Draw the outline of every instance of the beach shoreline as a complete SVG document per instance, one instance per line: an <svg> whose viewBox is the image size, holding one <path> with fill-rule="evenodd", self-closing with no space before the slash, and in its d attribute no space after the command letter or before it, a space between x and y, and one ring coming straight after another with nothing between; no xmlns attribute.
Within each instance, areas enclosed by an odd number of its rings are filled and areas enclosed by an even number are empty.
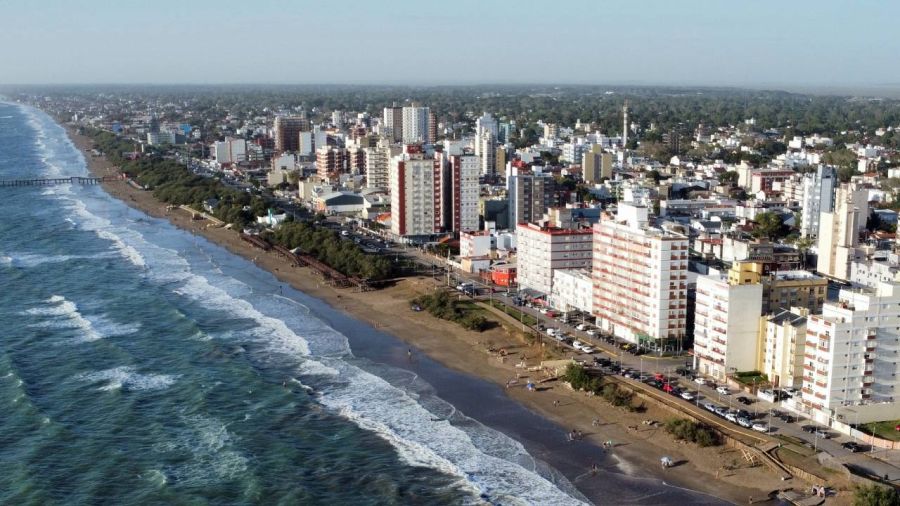
<svg viewBox="0 0 900 506"><path fill-rule="evenodd" d="M522 343L513 328L501 326L482 333L466 331L454 323L436 319L426 313L410 311L409 301L413 296L437 288L431 277L407 278L390 287L372 292L333 288L305 268L294 268L289 261L274 252L264 252L241 240L237 231L215 226L206 220L195 220L185 211L171 208L155 199L152 194L117 180L101 185L108 194L151 216L167 220L178 228L200 235L268 271L281 281L351 317L392 335L448 368L503 386L524 371L514 365L526 356L529 365L534 365L541 351ZM578 427L586 433L585 439L599 447L604 440L616 441L616 447L611 456L624 474L641 478L660 479L673 486L699 491L735 503L746 503L750 497L763 498L773 490L785 487L778 477L763 467L727 468L740 459L740 453L724 447L700 448L675 441L660 428L643 424L647 420L663 421L672 416L653 406L639 414L623 412L599 399L575 392L556 382L543 392L527 392L520 381L506 389L507 395L531 411L563 427ZM90 172L96 176L114 176L118 172L106 158L91 155L92 141L66 126L68 137L83 154ZM659 470L659 455L669 455L682 464L670 470ZM595 502L599 496L589 492L594 487L572 483ZM510 351L510 356L502 358L488 350L503 347ZM557 451L564 456L565 447Z"/></svg>

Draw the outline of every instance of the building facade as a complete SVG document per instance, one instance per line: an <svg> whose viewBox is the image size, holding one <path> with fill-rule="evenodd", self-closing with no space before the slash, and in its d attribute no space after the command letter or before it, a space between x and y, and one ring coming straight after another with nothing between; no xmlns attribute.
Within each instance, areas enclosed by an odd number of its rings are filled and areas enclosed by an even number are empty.
<svg viewBox="0 0 900 506"><path fill-rule="evenodd" d="M555 189L555 181L549 175L537 174L519 174L508 177L509 199L509 225L512 230L520 223L532 223L541 219L549 206L554 205Z"/></svg>
<svg viewBox="0 0 900 506"><path fill-rule="evenodd" d="M564 312L579 311L590 313L592 308L592 278L590 269L558 269L553 272L552 292L550 299L551 306Z"/></svg>
<svg viewBox="0 0 900 506"><path fill-rule="evenodd" d="M418 143L427 144L433 142L433 139L429 137L430 127L430 111L428 107L411 106L402 108L402 142L405 144L413 144Z"/></svg>
<svg viewBox="0 0 900 506"><path fill-rule="evenodd" d="M862 260L862 254L859 248L859 234L865 227L868 215L868 191L851 183L842 185L835 191L834 208L832 212L821 212L819 224L817 270L822 275L846 282L851 279L850 270L851 262Z"/></svg>
<svg viewBox="0 0 900 506"><path fill-rule="evenodd" d="M286 151L294 152L299 151L300 145L300 131L309 131L309 121L301 117L277 116L274 121L275 154L279 154Z"/></svg>
<svg viewBox="0 0 900 506"><path fill-rule="evenodd" d="M807 310L803 308L792 308L762 318L760 331L763 342L763 351L760 372L766 375L773 386L777 388L800 388L802 384L806 336Z"/></svg>
<svg viewBox="0 0 900 506"><path fill-rule="evenodd" d="M725 273L712 272L708 275L698 277L696 289L696 304L694 326L694 366L699 372L723 381L730 372L755 370L757 366L759 319L761 311L763 287L760 283L733 283Z"/></svg>
<svg viewBox="0 0 900 506"><path fill-rule="evenodd" d="M606 215L594 227L593 264L593 313L600 328L630 342L660 351L677 350L682 346L686 331L688 238L680 234L649 227L647 208L620 203L617 217Z"/></svg>
<svg viewBox="0 0 900 506"><path fill-rule="evenodd" d="M900 409L900 318L900 283L879 283L876 288L867 290L842 289L836 302L826 303L821 315L810 315L808 319L803 369L802 408L821 422L841 417L847 423L868 421L895 418Z"/></svg>
<svg viewBox="0 0 900 506"><path fill-rule="evenodd" d="M521 288L533 290L547 296L552 295L553 273L559 269L591 269L592 233L591 229L570 230L545 227L529 223L521 223L517 229L517 277Z"/></svg>
<svg viewBox="0 0 900 506"><path fill-rule="evenodd" d="M432 157L426 156L419 145L409 145L404 147L404 152L392 158L390 174L391 220L391 231L396 237L425 237L440 233L441 229L441 168Z"/></svg>
<svg viewBox="0 0 900 506"><path fill-rule="evenodd" d="M815 174L806 174L802 180L803 193L802 198L802 209L800 231L802 237L817 237L819 229L819 220L821 212L829 212L833 211L835 184L837 180L836 170L832 166L820 165Z"/></svg>

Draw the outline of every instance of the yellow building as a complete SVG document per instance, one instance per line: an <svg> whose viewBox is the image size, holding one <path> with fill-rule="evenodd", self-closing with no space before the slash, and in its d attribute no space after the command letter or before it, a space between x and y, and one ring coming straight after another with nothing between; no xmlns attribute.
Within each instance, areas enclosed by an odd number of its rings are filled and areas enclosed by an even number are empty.
<svg viewBox="0 0 900 506"><path fill-rule="evenodd" d="M828 283L826 279L806 271L800 270L765 272L765 264L761 262L748 261L734 263L728 275L730 284L744 284L763 283L763 295L762 314L771 314L794 307L804 308L813 313L820 313L825 301Z"/></svg>

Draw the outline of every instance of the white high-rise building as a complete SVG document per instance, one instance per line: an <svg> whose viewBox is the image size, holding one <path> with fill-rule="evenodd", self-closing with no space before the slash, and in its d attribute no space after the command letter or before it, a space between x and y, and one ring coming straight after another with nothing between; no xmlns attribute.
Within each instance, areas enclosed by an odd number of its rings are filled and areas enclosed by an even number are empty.
<svg viewBox="0 0 900 506"><path fill-rule="evenodd" d="M757 369L759 316L761 312L763 289L762 283L740 284L741 280L731 279L724 273L712 271L709 275L701 276L697 278L694 341L694 367L703 374L711 376L718 380L724 380L729 371L751 371Z"/></svg>
<svg viewBox="0 0 900 506"><path fill-rule="evenodd" d="M825 276L848 282L851 278L850 267L852 262L862 257L859 247L859 234L865 227L868 215L868 189L857 187L854 183L845 183L836 189L833 212L821 212L819 225L817 271Z"/></svg>
<svg viewBox="0 0 900 506"><path fill-rule="evenodd" d="M384 108L380 133L392 142L398 142L402 140L403 136L403 108L396 106Z"/></svg>
<svg viewBox="0 0 900 506"><path fill-rule="evenodd" d="M802 237L818 237L820 213L833 211L835 185L837 180L837 175L833 166L819 165L816 174L806 174L802 180L803 195L802 200L802 210L800 231Z"/></svg>
<svg viewBox="0 0 900 506"><path fill-rule="evenodd" d="M239 163L247 161L247 143L245 139L236 139L228 137L223 141L215 142L213 146L213 157L216 162L220 164L226 164Z"/></svg>
<svg viewBox="0 0 900 506"><path fill-rule="evenodd" d="M516 230L517 240L517 281L522 289L530 289L548 296L552 295L553 273L558 269L591 268L592 231L588 229L579 229L575 230L546 227L530 223L519 226Z"/></svg>
<svg viewBox="0 0 900 506"><path fill-rule="evenodd" d="M390 189L390 184L391 149L389 142L385 139L376 146L363 149L363 153L366 170L366 188Z"/></svg>
<svg viewBox="0 0 900 506"><path fill-rule="evenodd" d="M656 350L679 350L685 336L687 307L687 284L688 238L683 235L648 226L648 208L619 202L617 217L606 215L594 226L593 265L593 313L600 328L626 340Z"/></svg>
<svg viewBox="0 0 900 506"><path fill-rule="evenodd" d="M429 136L429 113L430 111L428 107L410 106L402 108L402 140L404 144L425 143L429 143L433 141Z"/></svg>
<svg viewBox="0 0 900 506"><path fill-rule="evenodd" d="M485 134L490 134L495 140L498 136L498 123L489 113L485 112L482 116L476 119L475 126L475 155L482 156L482 144L480 141Z"/></svg>
<svg viewBox="0 0 900 506"><path fill-rule="evenodd" d="M802 396L802 408L823 424L835 419L841 419L845 423L863 423L871 421L895 419L900 411L900 328L900 283L879 283L876 288L867 290L843 289L839 294L838 301L826 303L821 315L810 315L807 321Z"/></svg>
<svg viewBox="0 0 900 506"><path fill-rule="evenodd" d="M391 232L397 236L428 236L440 233L442 216L441 201L441 169L434 159L423 154L421 146L415 145L406 145L402 154L391 158L390 181L391 205Z"/></svg>

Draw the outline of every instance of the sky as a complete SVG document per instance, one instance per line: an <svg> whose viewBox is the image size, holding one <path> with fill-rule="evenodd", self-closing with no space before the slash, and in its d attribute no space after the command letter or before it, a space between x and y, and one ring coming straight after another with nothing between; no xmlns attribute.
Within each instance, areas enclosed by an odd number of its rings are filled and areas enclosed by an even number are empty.
<svg viewBox="0 0 900 506"><path fill-rule="evenodd" d="M282 0L0 0L0 84L134 83L238 83L477 84L524 83L686 85L725 86L900 87L900 38L896 31L900 1L715 0L560 0L556 1L508 0Z"/></svg>

